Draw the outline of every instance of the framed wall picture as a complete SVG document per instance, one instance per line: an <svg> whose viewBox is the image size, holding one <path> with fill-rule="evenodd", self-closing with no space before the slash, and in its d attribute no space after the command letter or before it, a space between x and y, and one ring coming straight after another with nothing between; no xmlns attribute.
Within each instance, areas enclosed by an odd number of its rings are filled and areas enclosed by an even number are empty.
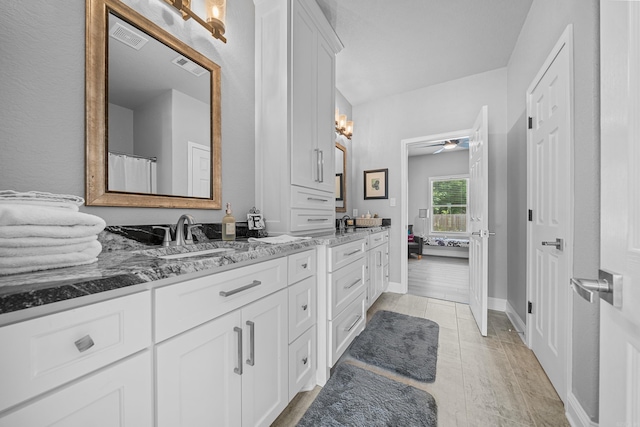
<svg viewBox="0 0 640 427"><path fill-rule="evenodd" d="M336 181L335 186L336 186L335 190L336 198L337 201L342 201L343 199L343 174L341 173L337 173L336 176Z"/></svg>
<svg viewBox="0 0 640 427"><path fill-rule="evenodd" d="M388 199L388 188L387 184L388 178L388 169L378 169L376 170L372 170L364 171L364 199Z"/></svg>

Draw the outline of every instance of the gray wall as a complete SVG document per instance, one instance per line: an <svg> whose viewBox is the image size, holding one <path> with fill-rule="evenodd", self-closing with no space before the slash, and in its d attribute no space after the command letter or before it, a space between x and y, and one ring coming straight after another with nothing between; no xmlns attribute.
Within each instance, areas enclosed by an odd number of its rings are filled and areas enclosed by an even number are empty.
<svg viewBox="0 0 640 427"><path fill-rule="evenodd" d="M507 299L507 195L506 180L507 176L506 123L506 68L499 69L353 106L355 128L352 140L353 154L354 207L361 213L371 212L392 220L390 248L390 282L400 282L400 245L406 243L406 230L400 230L402 200L400 174L401 140L467 129L471 128L483 105L488 105L489 115L489 227L497 233L489 242L489 297ZM389 200L363 200L363 170L389 168L389 198L396 198L396 206L392 207Z"/></svg>
<svg viewBox="0 0 640 427"><path fill-rule="evenodd" d="M429 181L431 177L438 177L454 175L469 175L469 153L467 149L462 151L448 152L445 151L433 156L433 154L409 157L408 162L408 224L413 224L414 233L419 234L428 233L429 227L428 219L424 220L419 217L419 209L428 209L431 207ZM422 229L426 225L426 231Z"/></svg>
<svg viewBox="0 0 640 427"><path fill-rule="evenodd" d="M526 177L526 165L525 92L567 25L572 23L574 27L574 130L575 150L574 161L575 175L574 260L573 277L596 277L599 263L599 19L598 0L534 0L508 65L508 147L509 243L508 300L522 319L526 319ZM574 294L573 299L572 367L572 392L592 420L598 420L599 313L597 304L590 305Z"/></svg>
<svg viewBox="0 0 640 427"><path fill-rule="evenodd" d="M74 2L74 7L61 7L58 2L38 0L26 2L7 2L0 17L0 55L2 59L0 70L0 145L0 188L22 191L36 190L79 195L84 195L84 128L85 106L84 84L85 42L85 2ZM124 0L127 4L142 12L144 16L168 30L221 66L222 74L222 110L223 202L231 202L238 215L249 210L254 204L254 86L254 8L252 0L236 0L229 2L227 12L227 45L215 40L201 26L191 21L185 22L162 1ZM131 224L174 223L185 209L117 208L82 207L83 211L102 216L110 225ZM221 221L224 210L191 210L196 219L203 222Z"/></svg>

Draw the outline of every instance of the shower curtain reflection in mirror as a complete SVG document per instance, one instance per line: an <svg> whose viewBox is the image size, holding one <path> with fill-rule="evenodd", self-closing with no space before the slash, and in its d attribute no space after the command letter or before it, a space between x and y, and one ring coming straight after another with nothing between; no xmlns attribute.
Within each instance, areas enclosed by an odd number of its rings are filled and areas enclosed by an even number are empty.
<svg viewBox="0 0 640 427"><path fill-rule="evenodd" d="M155 159L137 157L128 155L110 152L108 162L108 191L122 191L134 193L157 193L156 164Z"/></svg>

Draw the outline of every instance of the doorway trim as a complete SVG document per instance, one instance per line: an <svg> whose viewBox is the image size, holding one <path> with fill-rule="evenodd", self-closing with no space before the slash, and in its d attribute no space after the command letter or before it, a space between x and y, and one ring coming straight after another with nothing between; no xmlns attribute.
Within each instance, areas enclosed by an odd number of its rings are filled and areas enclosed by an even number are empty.
<svg viewBox="0 0 640 427"><path fill-rule="evenodd" d="M400 226L401 232L398 237L401 250L401 278L399 284L390 283L389 291L404 294L408 293L408 250L406 232L408 225L408 153L409 147L431 142L468 137L471 132L471 128L462 130L413 138L401 140L401 201L401 221Z"/></svg>
<svg viewBox="0 0 640 427"><path fill-rule="evenodd" d="M526 108L527 117L532 117L532 94L538 84L563 48L567 49L569 61L568 78L568 87L570 91L570 100L568 108L569 126L568 130L569 150L569 175L570 179L569 188L569 212L567 220L567 233L565 243L569 277L566 277L567 309L566 334L566 353L565 357L566 369L565 375L566 381L565 396L561 396L566 408L566 412L571 412L573 406L578 402L572 392L572 345L573 313L573 293L568 283L573 271L574 217L574 197L575 193L574 170L574 154L575 150L574 135L575 118L574 93L573 24L569 24L556 43L526 91ZM527 301L532 301L532 258L534 254L532 250L532 230L531 223L527 221L526 264L526 293ZM533 178L531 148L533 143L531 133L528 129L527 132L527 209L531 208L532 186ZM530 314L526 314L526 344L530 349L533 329ZM579 407L580 411L584 412L583 408Z"/></svg>

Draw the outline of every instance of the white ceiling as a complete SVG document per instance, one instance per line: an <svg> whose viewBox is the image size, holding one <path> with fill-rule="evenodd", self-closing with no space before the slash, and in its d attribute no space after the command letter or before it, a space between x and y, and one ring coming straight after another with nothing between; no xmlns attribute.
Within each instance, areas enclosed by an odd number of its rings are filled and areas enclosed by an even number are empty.
<svg viewBox="0 0 640 427"><path fill-rule="evenodd" d="M531 4L532 0L316 0L346 48L337 56L336 83L338 89L353 106L375 99L424 87L506 66Z"/></svg>

